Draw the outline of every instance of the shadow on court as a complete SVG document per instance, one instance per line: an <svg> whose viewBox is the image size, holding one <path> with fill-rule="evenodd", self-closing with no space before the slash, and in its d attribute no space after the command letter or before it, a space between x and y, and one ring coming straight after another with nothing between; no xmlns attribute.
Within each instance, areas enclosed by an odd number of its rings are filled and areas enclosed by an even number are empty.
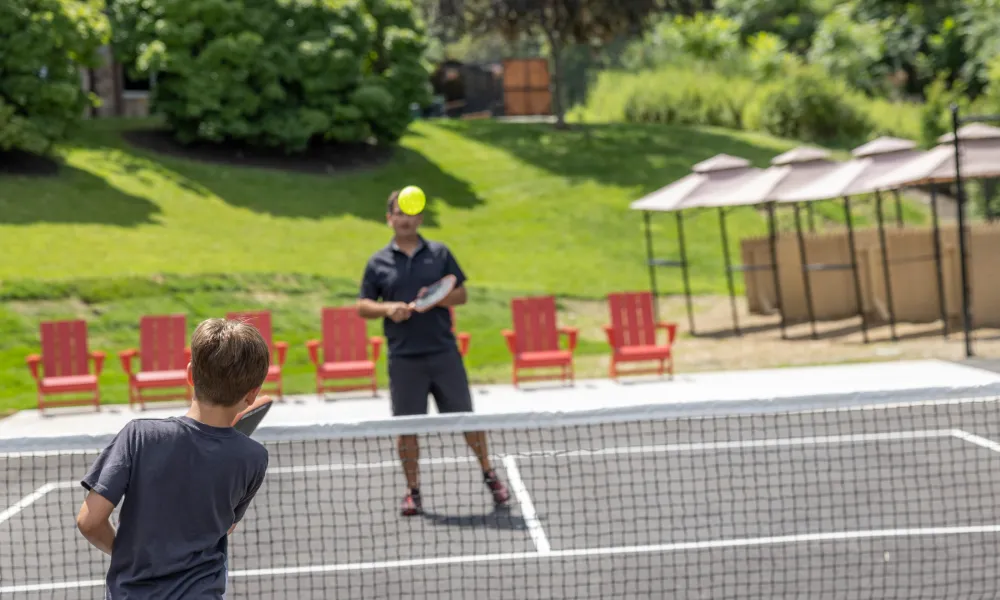
<svg viewBox="0 0 1000 600"><path fill-rule="evenodd" d="M493 512L487 514L449 515L439 514L424 510L424 519L432 525L471 529L490 529L508 531L527 531L527 524L521 516L512 514L510 506L496 508Z"/></svg>

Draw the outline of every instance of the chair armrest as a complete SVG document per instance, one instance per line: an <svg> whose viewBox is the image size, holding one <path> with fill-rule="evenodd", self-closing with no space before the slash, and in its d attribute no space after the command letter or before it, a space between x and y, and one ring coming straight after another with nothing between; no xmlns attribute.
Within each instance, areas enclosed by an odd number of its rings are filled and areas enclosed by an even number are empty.
<svg viewBox="0 0 1000 600"><path fill-rule="evenodd" d="M28 366L34 379L37 381L39 380L39 365L41 361L41 356L37 354L32 354L26 357L26 363Z"/></svg>
<svg viewBox="0 0 1000 600"><path fill-rule="evenodd" d="M568 340L568 348L572 353L575 349L577 344L578 332L578 328L572 327L568 327L564 326L557 329L558 332L567 336Z"/></svg>
<svg viewBox="0 0 1000 600"><path fill-rule="evenodd" d="M471 341L471 334L464 332L458 334L459 350L461 356L465 356L468 352Z"/></svg>
<svg viewBox="0 0 1000 600"><path fill-rule="evenodd" d="M383 339L378 336L373 336L369 338L369 342L372 348L372 361L377 362L380 356Z"/></svg>
<svg viewBox="0 0 1000 600"><path fill-rule="evenodd" d="M310 340L306 343L310 358L310 360L314 365L319 366L319 348L320 342L317 340Z"/></svg>
<svg viewBox="0 0 1000 600"><path fill-rule="evenodd" d="M276 342L274 345L276 352L278 365L282 367L285 362L288 348L289 347L287 342Z"/></svg>
<svg viewBox="0 0 1000 600"><path fill-rule="evenodd" d="M138 353L136 349L129 349L119 353L119 357L121 362L122 367L125 372L131 379L133 376L131 361Z"/></svg>
<svg viewBox="0 0 1000 600"><path fill-rule="evenodd" d="M104 363L106 356L105 352L97 351L90 351L90 357L94 363L95 376L100 376L102 372Z"/></svg>
<svg viewBox="0 0 1000 600"><path fill-rule="evenodd" d="M675 342L678 327L676 323L660 322L656 324L657 329L658 328L667 330L667 345L670 346Z"/></svg>
<svg viewBox="0 0 1000 600"><path fill-rule="evenodd" d="M516 338L516 334L513 330L502 329L502 334L505 338L506 342L509 352L513 355L517 354Z"/></svg>
<svg viewBox="0 0 1000 600"><path fill-rule="evenodd" d="M603 329L606 335L607 341L612 348L616 348L615 339L615 331L612 325L604 325Z"/></svg>

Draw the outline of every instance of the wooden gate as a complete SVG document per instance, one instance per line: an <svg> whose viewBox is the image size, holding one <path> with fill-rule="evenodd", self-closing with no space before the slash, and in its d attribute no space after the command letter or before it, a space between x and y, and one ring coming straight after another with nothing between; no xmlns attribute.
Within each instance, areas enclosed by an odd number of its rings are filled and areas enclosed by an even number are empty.
<svg viewBox="0 0 1000 600"><path fill-rule="evenodd" d="M552 102L548 61L542 57L533 59L509 59L504 61L504 74L503 78L505 115L510 116L541 115L552 115Z"/></svg>

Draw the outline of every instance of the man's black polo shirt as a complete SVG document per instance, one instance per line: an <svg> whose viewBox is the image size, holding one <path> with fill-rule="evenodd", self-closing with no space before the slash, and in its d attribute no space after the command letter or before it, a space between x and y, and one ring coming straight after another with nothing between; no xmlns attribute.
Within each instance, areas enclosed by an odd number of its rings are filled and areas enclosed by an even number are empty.
<svg viewBox="0 0 1000 600"><path fill-rule="evenodd" d="M419 291L449 274L456 275L458 287L464 284L466 277L448 248L442 243L424 240L421 236L419 246L412 256L408 256L398 248L394 241L373 254L366 265L360 291L360 298L378 301L408 303L415 300ZM452 329L451 315L447 307L437 307L424 313L413 312L410 318L398 324L388 318L384 319L383 326L390 357L426 355L456 348L456 342Z"/></svg>

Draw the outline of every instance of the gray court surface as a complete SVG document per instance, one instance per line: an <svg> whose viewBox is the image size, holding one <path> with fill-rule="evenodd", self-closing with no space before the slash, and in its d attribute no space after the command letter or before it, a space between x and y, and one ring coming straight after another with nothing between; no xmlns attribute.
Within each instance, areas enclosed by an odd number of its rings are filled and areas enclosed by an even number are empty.
<svg viewBox="0 0 1000 600"><path fill-rule="evenodd" d="M231 538L230 598L713 598L983 598L1000 596L1000 407L995 400L723 418L710 417L491 432L491 450L498 471L513 491L509 508L495 509L460 434L422 435L422 484L427 514L407 519L397 514L404 487L392 437L271 443L271 471L245 522ZM77 483L92 459L93 455L0 457L7 485L0 495L0 591L5 598L100 598L106 561L77 534L72 520L83 494Z"/></svg>

